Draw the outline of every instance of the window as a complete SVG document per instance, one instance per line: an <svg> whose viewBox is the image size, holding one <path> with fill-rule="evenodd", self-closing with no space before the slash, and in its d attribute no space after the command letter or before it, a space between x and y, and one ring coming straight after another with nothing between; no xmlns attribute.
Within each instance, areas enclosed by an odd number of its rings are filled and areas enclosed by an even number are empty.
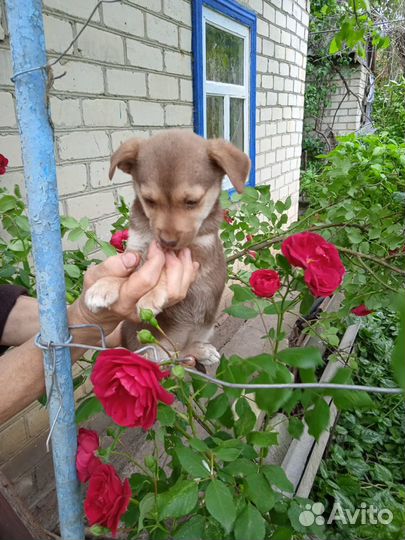
<svg viewBox="0 0 405 540"><path fill-rule="evenodd" d="M197 133L207 138L218 137L225 138L247 153L252 161L252 169L248 184L255 185L255 122L256 68L256 16L232 0L193 0L193 48L194 62L193 66L194 98L194 126ZM229 189L230 183L226 180L224 187Z"/></svg>

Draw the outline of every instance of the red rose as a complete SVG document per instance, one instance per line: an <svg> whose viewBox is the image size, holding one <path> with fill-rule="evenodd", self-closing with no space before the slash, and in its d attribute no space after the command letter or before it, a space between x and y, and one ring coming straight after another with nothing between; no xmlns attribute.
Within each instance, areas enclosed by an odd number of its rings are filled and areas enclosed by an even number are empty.
<svg viewBox="0 0 405 540"><path fill-rule="evenodd" d="M287 238L282 244L281 249L283 254L291 265L303 268L305 269L311 262L313 262L323 255L323 249L330 244L320 235L310 232L305 232L293 235Z"/></svg>
<svg viewBox="0 0 405 540"><path fill-rule="evenodd" d="M262 297L269 298L273 297L276 292L281 288L281 284L279 274L275 271L267 269L262 270L257 270L253 272L250 278L249 282L251 286L254 293L258 296Z"/></svg>
<svg viewBox="0 0 405 540"><path fill-rule="evenodd" d="M174 396L168 392L160 385L160 381L169 376L170 371L161 371L158 365L140 356L125 349L111 349L101 353L98 357L91 376L95 394L101 402L106 412L118 425L126 427L142 427L146 430L151 428L157 419L157 408L159 400L168 405L173 404Z"/></svg>
<svg viewBox="0 0 405 540"><path fill-rule="evenodd" d="M4 175L6 171L9 161L4 155L0 154L0 175Z"/></svg>
<svg viewBox="0 0 405 540"><path fill-rule="evenodd" d="M232 224L234 222L233 217L232 219L229 215L229 210L224 210L224 222L225 220L228 224Z"/></svg>
<svg viewBox="0 0 405 540"><path fill-rule="evenodd" d="M126 244L124 244L124 242L126 243L128 239L129 233L128 229L122 231L118 231L112 235L110 242L111 245L115 247L118 252L124 252L125 250Z"/></svg>
<svg viewBox="0 0 405 540"><path fill-rule="evenodd" d="M374 313L374 311L367 308L365 304L362 304L357 307L351 310L352 313L356 315L361 317L366 316L370 314Z"/></svg>
<svg viewBox="0 0 405 540"><path fill-rule="evenodd" d="M254 237L252 236L254 235L249 234L246 236L246 240L248 243L252 242Z"/></svg>
<svg viewBox="0 0 405 540"><path fill-rule="evenodd" d="M97 524L109 528L112 532L113 537L115 537L120 520L122 516L127 510L132 493L128 479L122 482L119 477L113 466L101 463L91 477L84 507L87 518L91 526Z"/></svg>
<svg viewBox="0 0 405 540"><path fill-rule="evenodd" d="M84 483L88 481L91 475L101 462L99 458L95 456L95 452L99 449L99 437L96 431L80 428L78 435L78 447L76 461L76 466L80 482Z"/></svg>
<svg viewBox="0 0 405 540"><path fill-rule="evenodd" d="M345 271L343 264L337 265L333 265L319 262L311 264L308 266L304 273L304 280L310 290L311 294L316 297L327 297L332 295L339 287L342 284Z"/></svg>

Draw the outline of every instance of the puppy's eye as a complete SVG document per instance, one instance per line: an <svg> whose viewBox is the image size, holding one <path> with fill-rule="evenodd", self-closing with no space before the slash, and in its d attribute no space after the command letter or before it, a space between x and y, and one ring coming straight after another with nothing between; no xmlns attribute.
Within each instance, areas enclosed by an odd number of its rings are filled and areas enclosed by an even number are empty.
<svg viewBox="0 0 405 540"><path fill-rule="evenodd" d="M185 202L185 206L190 209L194 208L198 205L199 201L191 200L186 200Z"/></svg>
<svg viewBox="0 0 405 540"><path fill-rule="evenodd" d="M146 205L147 203L147 205L152 207L156 205L156 203L153 199L147 198L144 197L143 199L145 203Z"/></svg>

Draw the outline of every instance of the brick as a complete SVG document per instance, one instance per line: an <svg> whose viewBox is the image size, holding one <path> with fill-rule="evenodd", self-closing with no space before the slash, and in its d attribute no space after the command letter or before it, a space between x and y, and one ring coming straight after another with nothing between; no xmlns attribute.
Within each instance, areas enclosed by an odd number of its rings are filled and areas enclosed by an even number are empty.
<svg viewBox="0 0 405 540"><path fill-rule="evenodd" d="M132 115L132 120L134 125L157 126L163 126L164 122L164 115L163 108L160 104L146 101L135 101L131 100L129 103L130 114Z"/></svg>
<svg viewBox="0 0 405 540"><path fill-rule="evenodd" d="M123 126L128 125L128 118L126 102L125 101L109 99L86 99L82 101L84 121L85 125L94 126Z"/></svg>
<svg viewBox="0 0 405 540"><path fill-rule="evenodd" d="M117 183L126 183L131 181L131 177L127 174L117 168L111 182L108 175L110 166L110 161L93 161L90 165L90 183L92 188L98 188L108 186L110 186L112 181L115 185Z"/></svg>
<svg viewBox="0 0 405 540"><path fill-rule="evenodd" d="M269 26L268 22L258 18L257 21L257 30L258 34L265 37L269 37Z"/></svg>
<svg viewBox="0 0 405 540"><path fill-rule="evenodd" d="M263 54L267 56L272 57L274 56L275 49L275 45L273 41L267 40L263 40Z"/></svg>
<svg viewBox="0 0 405 540"><path fill-rule="evenodd" d="M183 0L163 0L163 12L169 17L175 20L183 23L191 27L191 3Z"/></svg>
<svg viewBox="0 0 405 540"><path fill-rule="evenodd" d="M14 107L14 100L12 94L4 92L0 92L0 108L1 112L0 117L0 125L6 127L16 127L16 117Z"/></svg>
<svg viewBox="0 0 405 540"><path fill-rule="evenodd" d="M0 444L0 464L4 463L10 456L18 451L22 446L26 440L27 436L23 417L19 417L19 418L5 429L1 431Z"/></svg>
<svg viewBox="0 0 405 540"><path fill-rule="evenodd" d="M178 46L178 27L174 24L165 20L150 14L146 14L146 20L147 36L151 39L170 46Z"/></svg>
<svg viewBox="0 0 405 540"><path fill-rule="evenodd" d="M82 123L80 108L80 104L78 99L60 99L56 97L50 97L51 117L55 127L76 127L81 125Z"/></svg>
<svg viewBox="0 0 405 540"><path fill-rule="evenodd" d="M68 62L61 68L67 73L61 78L59 78L54 81L54 89L61 91L87 93L102 93L104 90L104 84L103 75L101 67L81 62L74 61L72 62Z"/></svg>
<svg viewBox="0 0 405 540"><path fill-rule="evenodd" d="M118 148L120 144L131 138L139 138L144 139L149 137L149 132L146 130L121 130L119 131L111 132L112 148L114 152ZM126 178L129 177L125 174Z"/></svg>
<svg viewBox="0 0 405 540"><path fill-rule="evenodd" d="M284 89L284 80L283 78L278 76L274 76L274 90L281 91L285 90Z"/></svg>
<svg viewBox="0 0 405 540"><path fill-rule="evenodd" d="M112 69L107 69L106 71L108 94L136 97L146 97L147 91L145 74L140 72L136 72L132 70Z"/></svg>
<svg viewBox="0 0 405 540"><path fill-rule="evenodd" d="M91 131L83 132L74 132L64 135L58 136L58 144L60 156L62 160L69 159L89 158L110 155L110 150L108 142L108 137L106 133L102 131Z"/></svg>
<svg viewBox="0 0 405 540"><path fill-rule="evenodd" d="M259 72L266 73L268 69L268 59L262 56L258 56L257 59L257 69Z"/></svg>
<svg viewBox="0 0 405 540"><path fill-rule="evenodd" d="M284 12L288 13L292 13L294 7L295 1L293 5L293 3L292 0L283 0L282 8Z"/></svg>
<svg viewBox="0 0 405 540"><path fill-rule="evenodd" d="M11 59L11 54L9 50L5 49L0 49L0 84L4 85L13 86L13 84L10 79L11 79L13 73Z"/></svg>
<svg viewBox="0 0 405 540"><path fill-rule="evenodd" d="M130 3L134 4L139 7L145 7L149 10L154 11L161 11L162 7L161 2L162 4L161 0L129 0Z"/></svg>
<svg viewBox="0 0 405 540"><path fill-rule="evenodd" d="M289 65L283 62L281 62L280 65L280 75L286 77L284 76L289 76Z"/></svg>
<svg viewBox="0 0 405 540"><path fill-rule="evenodd" d="M190 80L181 79L180 82L180 99L183 101L188 101L192 102L193 100L193 94L192 81Z"/></svg>
<svg viewBox="0 0 405 540"><path fill-rule="evenodd" d="M278 97L277 99L278 94L274 92L267 92L266 95L266 104L271 106L272 105L276 105Z"/></svg>
<svg viewBox="0 0 405 540"><path fill-rule="evenodd" d="M71 165L57 166L57 178L59 194L63 196L84 191L87 185L87 177L86 166L83 164L73 164Z"/></svg>
<svg viewBox="0 0 405 540"><path fill-rule="evenodd" d="M296 24L297 24L293 17L289 16L287 16L287 24L286 22L287 27L291 32L295 33L296 31ZM291 13L290 11L289 13Z"/></svg>
<svg viewBox="0 0 405 540"><path fill-rule="evenodd" d="M184 105L167 105L166 108L166 118L165 118L167 126L188 126L192 125L192 107Z"/></svg>
<svg viewBox="0 0 405 540"><path fill-rule="evenodd" d="M248 3L251 9L255 10L257 13L261 14L263 11L263 4L262 0L248 0Z"/></svg>
<svg viewBox="0 0 405 540"><path fill-rule="evenodd" d="M18 167L22 166L22 162L20 146L20 140L18 135L6 135L4 136L0 135L0 143L1 153L6 156L9 161L9 167Z"/></svg>
<svg viewBox="0 0 405 540"><path fill-rule="evenodd" d="M285 28L286 26L286 15L281 12L277 10L276 13L276 24L282 28Z"/></svg>
<svg viewBox="0 0 405 540"><path fill-rule="evenodd" d="M273 87L273 76L271 75L263 75L262 80L262 87L266 89L272 89Z"/></svg>
<svg viewBox="0 0 405 540"><path fill-rule="evenodd" d="M123 41L121 37L115 34L90 27L88 27L78 39L78 49L84 57L98 60L104 62L109 62L123 64L124 62L124 52Z"/></svg>
<svg viewBox="0 0 405 540"><path fill-rule="evenodd" d="M147 68L149 69L161 71L163 70L163 54L161 49L140 43L136 41L127 39L126 41L127 47L127 55L129 63L134 66Z"/></svg>
<svg viewBox="0 0 405 540"><path fill-rule="evenodd" d="M179 87L178 78L170 76L154 74L149 74L148 79L149 94L152 99L165 99L163 100L178 99L179 97Z"/></svg>
<svg viewBox="0 0 405 540"><path fill-rule="evenodd" d="M73 36L72 26L70 22L64 21L55 17L44 15L44 25L46 48L48 51L63 52L72 40Z"/></svg>
<svg viewBox="0 0 405 540"><path fill-rule="evenodd" d="M192 71L191 56L186 54L167 50L164 53L165 65L166 71L173 73L190 76L192 75Z"/></svg>
<svg viewBox="0 0 405 540"><path fill-rule="evenodd" d="M41 406L37 406L26 412L24 416L26 421L26 425L28 430L29 437L35 437L49 428L49 417L48 412L46 408Z"/></svg>
<svg viewBox="0 0 405 540"><path fill-rule="evenodd" d="M103 3L103 19L106 26L137 36L144 37L144 15L142 11L131 6L118 3Z"/></svg>
<svg viewBox="0 0 405 540"><path fill-rule="evenodd" d="M274 42L279 43L281 39L281 30L277 27L270 23L270 27L269 34L270 37Z"/></svg>
<svg viewBox="0 0 405 540"><path fill-rule="evenodd" d="M288 60L290 59L286 58L286 50L289 51L289 49L287 49L283 46L279 45L275 45L275 56L278 60L282 60L286 59ZM293 51L292 51L293 53L295 52ZM294 60L289 60L292 61Z"/></svg>
<svg viewBox="0 0 405 540"><path fill-rule="evenodd" d="M264 18L269 21L275 21L275 10L273 6L271 6L265 2L263 8L263 10Z"/></svg>
<svg viewBox="0 0 405 540"><path fill-rule="evenodd" d="M90 219L95 219L103 217L105 215L112 214L117 211L115 210L113 191L97 191L96 193L71 198L67 200L68 215L80 219L87 216Z"/></svg>
<svg viewBox="0 0 405 540"><path fill-rule="evenodd" d="M87 0L84 3L83 0L69 0L68 2L65 0L44 0L44 6L55 9L75 16L80 18L87 19L91 12L97 3L97 0ZM98 11L93 15L92 21L100 21Z"/></svg>
<svg viewBox="0 0 405 540"><path fill-rule="evenodd" d="M192 48L192 34L191 30L184 28L180 27L179 30L180 45L180 49L189 52L191 52Z"/></svg>

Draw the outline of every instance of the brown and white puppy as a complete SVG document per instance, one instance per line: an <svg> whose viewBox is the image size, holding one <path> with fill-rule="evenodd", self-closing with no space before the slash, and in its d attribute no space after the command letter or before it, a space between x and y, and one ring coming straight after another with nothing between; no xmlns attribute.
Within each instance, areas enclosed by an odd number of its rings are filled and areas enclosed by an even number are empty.
<svg viewBox="0 0 405 540"><path fill-rule="evenodd" d="M183 356L194 356L201 364L211 364L219 360L219 355L215 348L208 342L226 279L226 265L223 250L218 233L223 214L219 201L222 179L226 173L238 192L242 190L250 169L249 157L231 144L221 139L206 140L193 133L180 130L168 130L160 133L147 140L132 139L122 144L112 157L109 175L111 179L117 167L123 171L132 175L136 197L133 204L129 237L127 248L145 255L153 239L157 240L163 248L174 250L189 247L194 261L200 265L197 277L189 290L185 299L159 313L159 307L165 304L162 287L153 289L138 302L137 308L150 308L155 312L160 325ZM117 299L120 283L109 278L99 281L88 290L86 296L87 306L94 311L109 307ZM123 328L124 346L133 350L140 347L135 334L144 325L126 322Z"/></svg>

